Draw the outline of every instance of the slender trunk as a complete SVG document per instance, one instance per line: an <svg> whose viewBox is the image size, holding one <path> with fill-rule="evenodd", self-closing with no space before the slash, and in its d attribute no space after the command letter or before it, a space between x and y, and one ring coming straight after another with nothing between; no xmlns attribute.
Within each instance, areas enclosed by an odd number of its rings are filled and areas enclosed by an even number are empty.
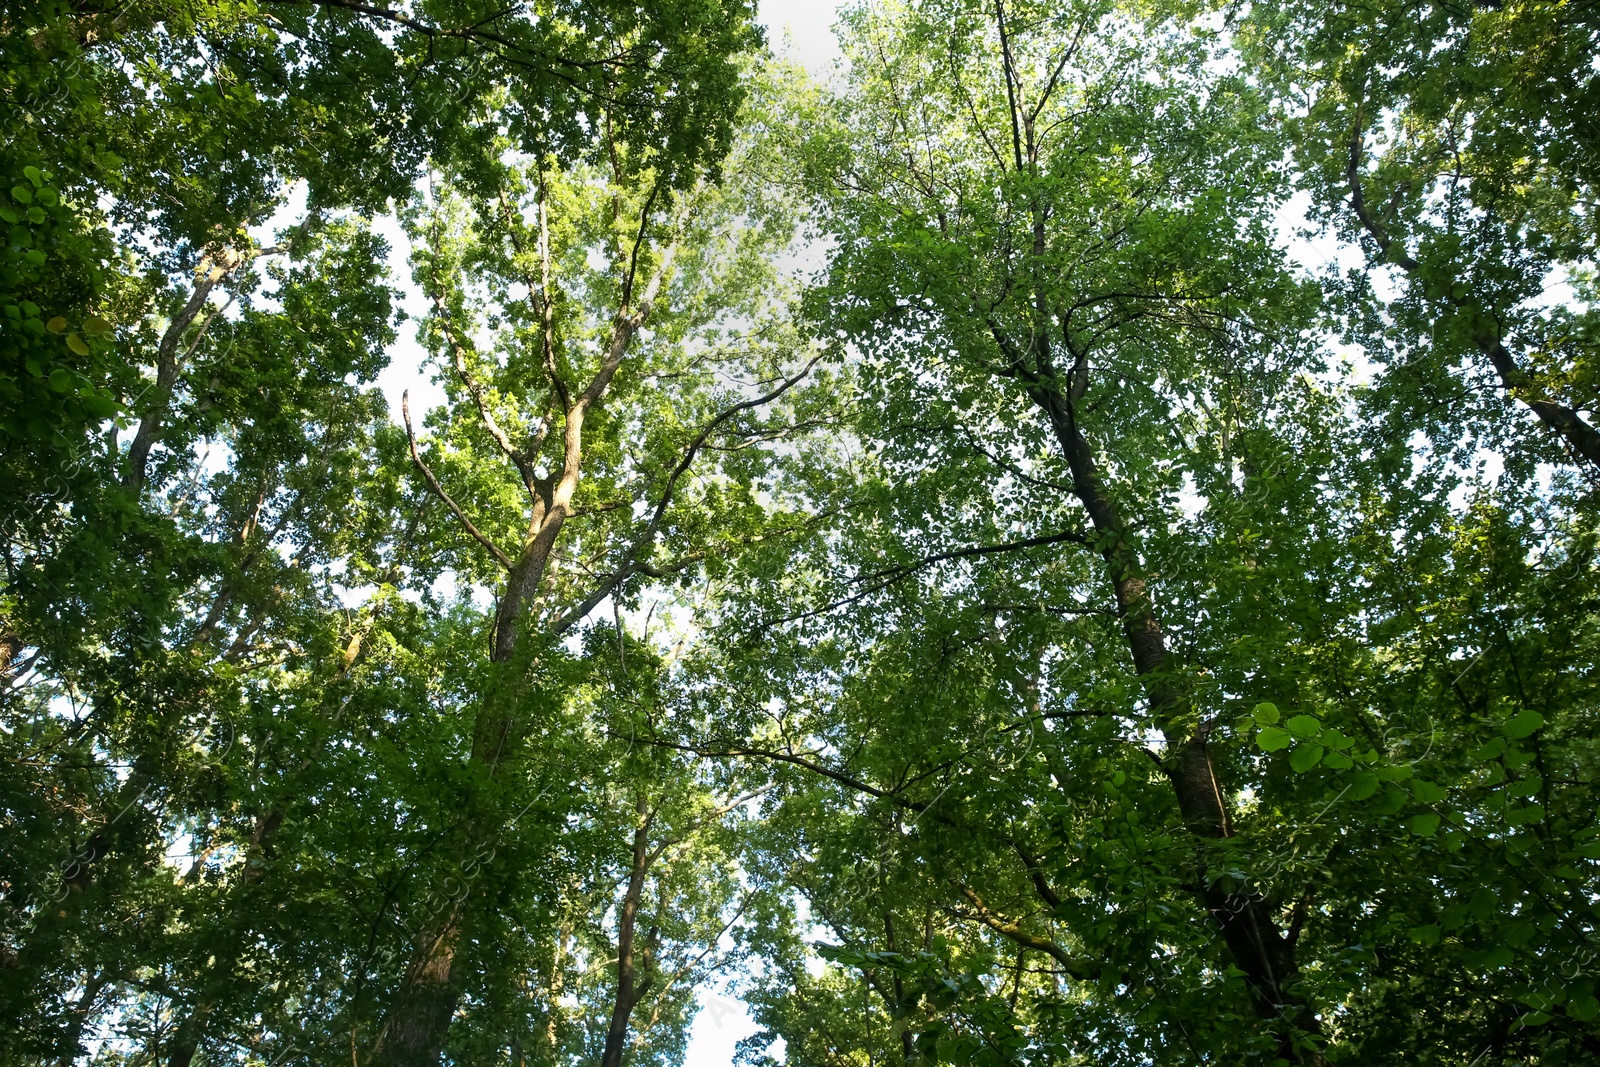
<svg viewBox="0 0 1600 1067"><path fill-rule="evenodd" d="M620 1067L625 1046L629 1019L634 1008L646 994L653 983L653 978L647 975L642 982L638 981L635 946L637 914L649 865L648 838L651 820L645 799L641 795L635 807L640 819L633 838L633 858L626 890L618 916L618 952L616 993L600 1067Z"/></svg>
<svg viewBox="0 0 1600 1067"><path fill-rule="evenodd" d="M94 1007L94 1002L110 980L107 972L96 972L85 985L83 993L72 1010L63 1037L62 1045L64 1050L58 1067L73 1067L82 1052L81 1041L86 1022Z"/></svg>
<svg viewBox="0 0 1600 1067"><path fill-rule="evenodd" d="M216 1005L218 993L234 976L244 947L247 929L241 922L226 932L214 947L206 979L200 986L204 991L176 1029L168 1046L167 1067L188 1067L197 1053ZM236 893L242 893L265 876L265 862L272 855L272 841L285 819L282 810L275 807L256 821Z"/></svg>
<svg viewBox="0 0 1600 1067"><path fill-rule="evenodd" d="M1520 366L1500 338L1499 331L1480 323L1473 331L1474 341L1489 359L1509 395L1529 408L1549 428L1561 436L1576 453L1591 463L1600 466L1600 433L1571 408L1540 395L1530 377Z"/></svg>
<svg viewBox="0 0 1600 1067"><path fill-rule="evenodd" d="M204 307L211 293L220 280L239 266L244 258L229 249L216 261L209 255L202 260L191 295L169 325L158 345L156 374L153 395L129 448L126 473L123 480L124 488L137 496L147 476L147 465L151 450L161 437L162 429L182 362L177 350L184 335ZM191 355L198 345L210 320L208 315L202 322L183 356Z"/></svg>
<svg viewBox="0 0 1600 1067"><path fill-rule="evenodd" d="M1458 296L1453 289L1454 279L1448 272L1429 278L1418 260L1412 257L1390 233L1383 221L1371 211L1366 202L1362 175L1366 141L1361 109L1357 109L1346 175L1351 194L1351 207L1363 227L1376 243L1383 259L1401 268L1406 274L1418 280L1427 298L1441 300L1470 317L1470 334L1475 345L1486 355L1510 398L1527 406L1545 426L1559 434L1580 457L1600 467L1600 433L1572 408L1541 394L1531 376L1520 365L1504 343L1501 330L1471 297Z"/></svg>
<svg viewBox="0 0 1600 1067"><path fill-rule="evenodd" d="M914 1062L916 1052L915 1047L915 1035L910 1026L905 1024L900 1031L900 1038L902 1057L907 1064ZM894 1003L889 1006L892 1013L906 1011L904 979L897 972L892 979L894 994ZM885 946L888 952L896 953L900 950L895 937L892 913L888 911L884 912ZM902 1020L909 1024L909 1015Z"/></svg>
<svg viewBox="0 0 1600 1067"><path fill-rule="evenodd" d="M544 1046L547 1063L555 1064L560 1037L561 998L565 990L564 958L572 931L570 923L564 920L558 931L551 971L548 994L549 1011L544 1034Z"/></svg>
<svg viewBox="0 0 1600 1067"><path fill-rule="evenodd" d="M1143 680L1153 719L1168 743L1164 767L1189 832L1204 842L1232 835L1231 819L1208 747L1209 723L1203 722L1169 668L1169 654L1141 567L1115 503L1106 491L1091 451L1077 421L1074 401L1049 383L1032 386L1031 398L1044 410L1071 469L1075 491L1102 540L1102 553L1123 620L1125 636L1138 674ZM1202 877L1199 898L1219 927L1233 959L1245 975L1257 1014L1266 1021L1287 1022L1308 1036L1320 1034L1319 1020L1293 988L1298 976L1293 942L1278 925L1261 893L1249 885L1232 888ZM1279 1055L1291 1063L1322 1063L1320 1054L1302 1052L1290 1031L1280 1030Z"/></svg>

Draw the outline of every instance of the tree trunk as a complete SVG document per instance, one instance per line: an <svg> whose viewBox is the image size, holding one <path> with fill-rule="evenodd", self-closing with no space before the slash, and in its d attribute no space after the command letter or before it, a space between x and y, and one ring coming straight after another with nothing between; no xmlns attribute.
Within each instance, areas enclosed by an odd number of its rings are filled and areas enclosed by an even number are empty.
<svg viewBox="0 0 1600 1067"><path fill-rule="evenodd" d="M620 1067L626 1043L627 1028L632 1011L654 982L648 974L642 982L638 982L635 946L637 914L649 865L648 838L652 818L642 795L635 804L640 820L633 839L632 863L624 899L618 914L618 952L616 993L600 1067Z"/></svg>
<svg viewBox="0 0 1600 1067"><path fill-rule="evenodd" d="M1549 428L1565 439L1574 452L1589 462L1600 467L1600 432L1584 420L1574 409L1539 395L1529 375L1521 367L1501 339L1498 330L1479 322L1473 329L1474 341L1489 359L1507 392L1513 399L1524 404Z"/></svg>
<svg viewBox="0 0 1600 1067"><path fill-rule="evenodd" d="M588 410L605 396L642 323L647 319L674 258L676 245L670 245L635 306L630 308L638 245L633 250L601 365L587 385L575 395L555 364L548 235L544 236L544 283L537 308L544 326L546 368L554 395L559 398L563 415L562 466L545 480L536 479L530 455L513 448L483 404L479 406L480 417L504 454L520 472L534 503L516 560L475 529L426 466L412 439L412 456L433 490L508 571L496 618L490 661L501 665L516 662L530 612L534 608L582 475L583 425ZM460 992L453 973L470 888L464 881L455 900L429 923L372 1053L372 1067L431 1067L438 1062ZM516 750L518 726L514 699L481 705L475 718L471 759L491 777ZM465 855L483 847L499 832L493 816L469 822L464 832ZM476 397L475 381L465 372L462 379ZM516 691L525 685L525 672L510 684ZM641 239L651 206L647 202L640 230ZM547 224L541 205L540 230Z"/></svg>
<svg viewBox="0 0 1600 1067"><path fill-rule="evenodd" d="M80 1055L82 1034L88 1018L101 991L109 984L110 978L106 972L100 971L95 973L86 983L83 992L71 1013L62 1039L63 1054L58 1067L73 1067Z"/></svg>
<svg viewBox="0 0 1600 1067"><path fill-rule="evenodd" d="M1034 382L1029 395L1045 412L1072 472L1074 489L1102 540L1101 550L1123 621L1125 636L1138 674L1143 680L1153 719L1168 743L1164 765L1188 831L1202 842L1231 836L1232 828L1227 803L1210 756L1208 742L1209 723L1201 721L1182 688L1169 672L1169 652L1138 560L1117 507L1104 488L1093 455L1077 421L1074 401L1049 382ZM1279 928L1264 897L1250 885L1230 890L1202 875L1198 897L1219 927L1234 962L1244 973L1257 1015L1276 1024L1287 1023L1307 1037L1321 1034L1319 1020L1292 987L1298 977L1293 941ZM1279 1055L1291 1063L1322 1064L1321 1054L1303 1052L1292 1030L1279 1027Z"/></svg>
<svg viewBox="0 0 1600 1067"><path fill-rule="evenodd" d="M206 314L182 357L177 353L184 334L199 315L216 285L246 261L246 257L229 248L215 257L207 254L200 263L191 295L169 325L158 345L156 379L152 398L130 444L123 484L131 494L138 495L146 479L148 459L154 445L160 441L164 421L184 358L192 354L202 339L212 314Z"/></svg>
<svg viewBox="0 0 1600 1067"><path fill-rule="evenodd" d="M1449 271L1428 276L1419 260L1413 258L1389 232L1386 226L1367 206L1362 176L1366 139L1361 107L1357 108L1346 175L1351 194L1351 207L1364 229L1374 240L1384 261L1394 264L1418 281L1426 297L1446 302L1470 318L1470 334L1475 345L1486 355L1510 398L1527 406L1545 426L1561 436L1580 457L1600 467L1600 433L1574 409L1542 395L1531 377L1504 344L1500 324L1470 297L1457 296L1453 288L1455 279Z"/></svg>
<svg viewBox="0 0 1600 1067"><path fill-rule="evenodd" d="M444 1041L459 998L459 990L452 973L461 934L461 905L455 900L424 935L411 967L405 976L400 994L390 1011L370 1062L381 1067L432 1067L438 1063L443 1052Z"/></svg>
<svg viewBox="0 0 1600 1067"><path fill-rule="evenodd" d="M226 932L213 953L207 980L201 987L204 991L176 1029L169 1045L167 1067L189 1067L198 1050L215 1007L218 989L234 976L244 945L246 930L243 925L238 925ZM237 892L241 892L262 879L265 873L264 862L271 854L271 841L281 826L284 816L281 810L274 808L256 821Z"/></svg>

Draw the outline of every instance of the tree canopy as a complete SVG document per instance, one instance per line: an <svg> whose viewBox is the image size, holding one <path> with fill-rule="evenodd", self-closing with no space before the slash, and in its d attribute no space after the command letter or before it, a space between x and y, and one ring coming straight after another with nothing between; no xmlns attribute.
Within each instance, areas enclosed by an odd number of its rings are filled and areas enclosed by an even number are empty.
<svg viewBox="0 0 1600 1067"><path fill-rule="evenodd" d="M840 66L819 79L772 52L747 2L40 1L1 14L0 283L0 1062L39 1067L678 1065L708 996L738 996L753 1019L743 1067L1419 1063L1554 1067L1600 1060L1600 584L1594 10L1576 2L1135 4L1119 0L874 0L839 9ZM378 376L419 349L439 399L385 395Z"/></svg>

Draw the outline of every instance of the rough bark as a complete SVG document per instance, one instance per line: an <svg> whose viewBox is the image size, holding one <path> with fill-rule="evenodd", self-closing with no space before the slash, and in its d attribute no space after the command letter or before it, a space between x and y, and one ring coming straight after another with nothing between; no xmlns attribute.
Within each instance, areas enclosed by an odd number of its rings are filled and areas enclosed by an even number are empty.
<svg viewBox="0 0 1600 1067"><path fill-rule="evenodd" d="M4 678L12 672L13 665L25 646L20 636L8 632L0 631L0 678Z"/></svg>

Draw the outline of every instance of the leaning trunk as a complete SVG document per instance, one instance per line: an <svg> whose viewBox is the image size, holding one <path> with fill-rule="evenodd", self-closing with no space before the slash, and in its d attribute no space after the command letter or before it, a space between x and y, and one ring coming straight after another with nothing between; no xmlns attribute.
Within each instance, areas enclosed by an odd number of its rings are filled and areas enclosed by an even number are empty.
<svg viewBox="0 0 1600 1067"><path fill-rule="evenodd" d="M641 900L644 881L649 867L648 836L651 820L645 803L642 797L636 807L641 820L635 831L633 843L633 860L624 899L618 914L617 971L616 993L600 1067L620 1067L625 1046L629 1019L634 1008L653 984L647 976L642 983L638 981L635 943L637 914Z"/></svg>
<svg viewBox="0 0 1600 1067"><path fill-rule="evenodd" d="M1187 829L1204 848L1204 842L1232 836L1232 819L1208 749L1208 723L1202 722L1170 670L1168 649L1140 566L1117 507L1104 488L1091 452L1078 424L1073 401L1051 385L1034 386L1031 398L1045 411L1072 472L1075 492L1101 538L1103 555L1136 671L1144 684L1153 719L1167 742L1166 771ZM1318 1019L1293 988L1298 976L1293 940L1279 927L1263 895L1249 884L1231 890L1202 874L1197 895L1218 926L1234 962L1244 973L1258 1016L1279 1026L1279 1055L1291 1063L1322 1063L1320 1054L1303 1052L1294 1032L1313 1037L1321 1032Z"/></svg>
<svg viewBox="0 0 1600 1067"><path fill-rule="evenodd" d="M439 1062L461 992L455 965L463 938L470 884L466 877L447 879L458 884L445 901L433 896L400 991L389 1009L370 1059L371 1067L432 1067ZM548 517L542 528L531 532L524 553L511 570L497 620L497 632L490 661L503 664L516 658L522 611L537 589L560 528L559 511L553 523ZM492 778L516 749L517 735L514 694L509 700L491 700L481 705L475 718L470 761ZM480 855L498 833L495 817L469 819L462 833L462 856Z"/></svg>

